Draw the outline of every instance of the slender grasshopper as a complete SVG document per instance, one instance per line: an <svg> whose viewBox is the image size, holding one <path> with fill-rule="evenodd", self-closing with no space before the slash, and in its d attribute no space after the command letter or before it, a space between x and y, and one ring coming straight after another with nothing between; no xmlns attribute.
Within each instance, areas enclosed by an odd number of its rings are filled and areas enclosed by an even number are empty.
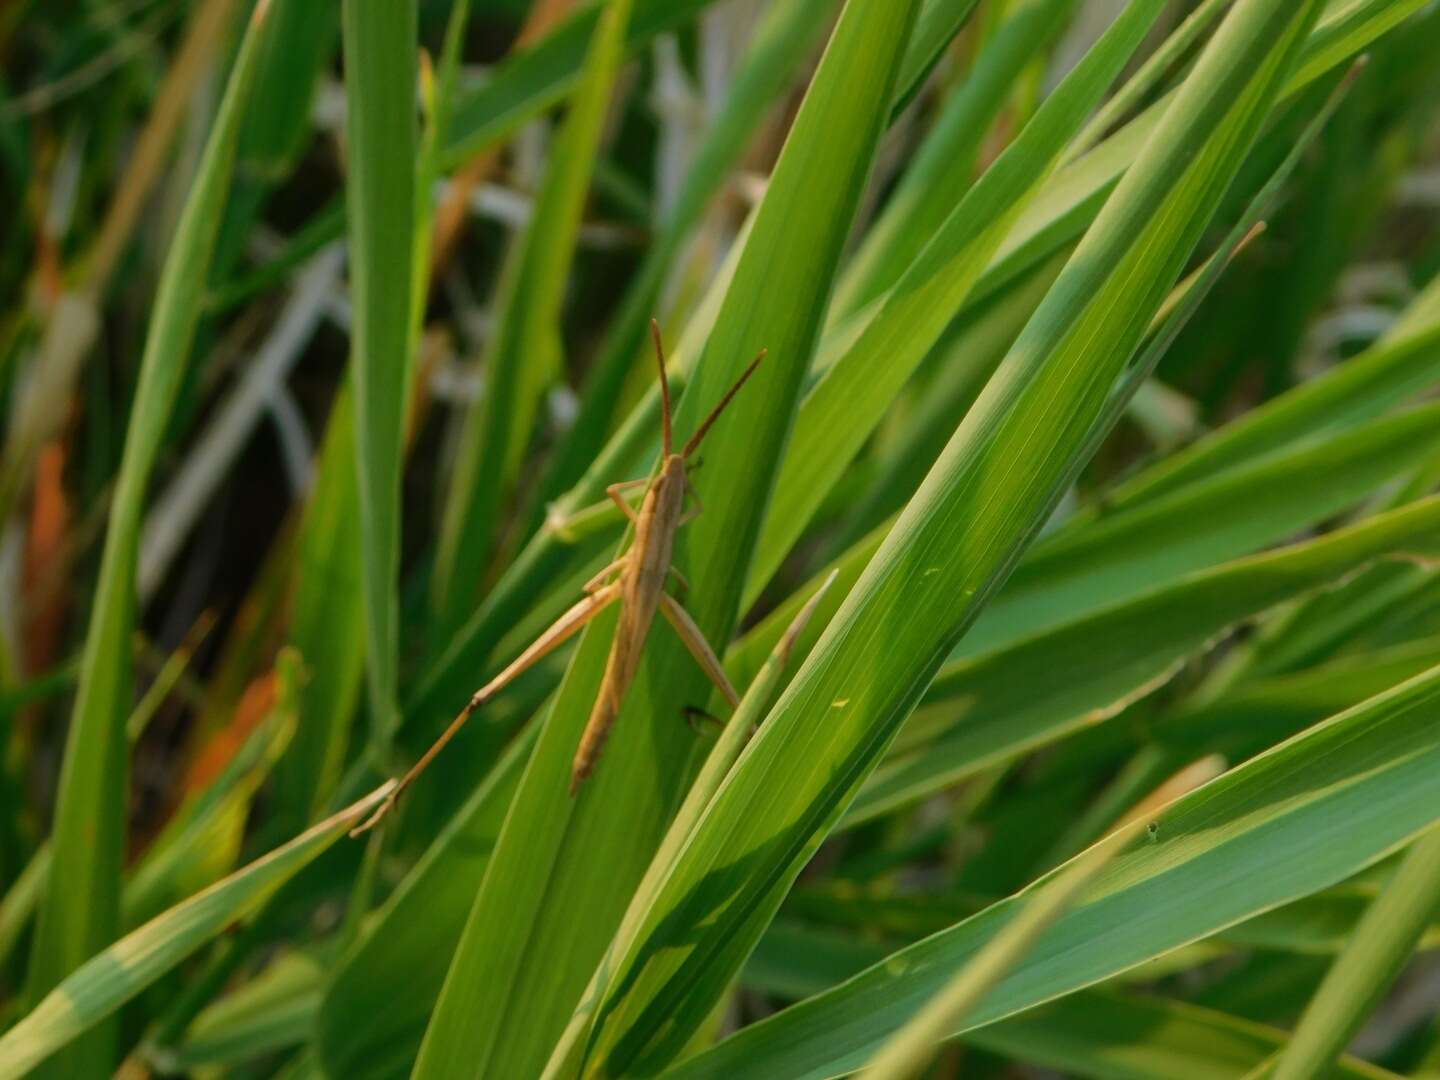
<svg viewBox="0 0 1440 1080"><path fill-rule="evenodd" d="M473 694L458 716L398 783L370 818L351 832L354 836L375 826L473 714L525 670L570 638L612 602L620 601L621 611L598 694L574 758L569 790L572 797L594 769L637 671L647 637L657 611L666 618L698 663L733 708L740 701L714 649L679 600L665 591L667 578L673 578L683 591L689 585L671 562L676 531L704 510L686 467L709 430L766 355L763 349L724 395L679 452L673 452L671 406L663 345L658 324L652 319L651 330L659 371L662 411L662 459L654 477L611 484L606 493L634 525L633 541L623 554L582 586L586 596L564 613L508 666ZM637 512L622 495L641 486L646 490ZM686 510L687 493L695 505Z"/></svg>

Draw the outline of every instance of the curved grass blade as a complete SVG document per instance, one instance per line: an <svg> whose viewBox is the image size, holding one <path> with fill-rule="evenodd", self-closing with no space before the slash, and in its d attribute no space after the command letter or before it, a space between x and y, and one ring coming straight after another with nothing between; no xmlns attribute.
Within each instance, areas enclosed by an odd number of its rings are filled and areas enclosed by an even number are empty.
<svg viewBox="0 0 1440 1080"><path fill-rule="evenodd" d="M1223 761L1211 758L1200 760L1173 777L1134 808L1126 823L1071 861L1027 898L1024 905L925 1006L885 1043L860 1074L860 1080L901 1080L920 1074L938 1044L957 1028L983 997L1029 951L1063 912L1073 905L1102 870L1145 829L1149 817L1167 803L1223 773Z"/></svg>
<svg viewBox="0 0 1440 1080"><path fill-rule="evenodd" d="M1285 1030L1201 1006L1149 994L1142 996L1122 993L1116 988L1094 988L1073 993L1007 1019L965 1032L963 1042L1028 1064L1101 1080L1191 1080L1191 1073L1210 1079L1239 1076L1265 1061L1289 1036ZM828 991L886 957L884 946L829 932L775 924L762 941L743 976L746 987L776 996L793 999ZM1395 1074L1348 1056L1340 1061L1330 1080L1395 1080ZM1162 960L1145 965L1144 978L1157 976ZM1187 950L1178 950L1165 959L1182 956Z"/></svg>
<svg viewBox="0 0 1440 1080"><path fill-rule="evenodd" d="M1334 884L1382 858L1433 825L1440 813L1440 728L1427 720L1440 705L1440 668L1435 668L1297 736L1175 803L1153 821L1148 837L1115 860L1081 902L1058 921L1042 942L971 1015L967 1027L977 1028L1100 981L1273 907ZM889 958L832 990L760 1022L670 1072L676 1078L821 1077L852 1070L1011 919L1022 900L1039 884Z"/></svg>
<svg viewBox="0 0 1440 1080"><path fill-rule="evenodd" d="M1376 416L1440 383L1440 280L1438 276L1413 303L1391 333L1366 351L1253 410L1186 449L1167 458L1109 491L1105 503L1116 509L1139 504L1237 466L1252 463L1286 445L1302 440L1332 437Z"/></svg>
<svg viewBox="0 0 1440 1080"><path fill-rule="evenodd" d="M709 686L676 637L654 631L600 767L572 802L566 793L574 751L599 684L614 629L614 618L604 615L586 628L550 710L458 949L416 1066L419 1077L465 1074L535 1075L550 1055L662 837L692 770L695 743L680 710L706 700ZM893 93L893 81L919 2L882 4L847 3L791 130L675 419L676 432L688 436L760 347L770 356L710 434L698 483L706 510L680 534L675 561L682 571L695 568L686 604L707 640L726 641L734 622L741 583L800 385L810 360L832 277L860 199Z"/></svg>
<svg viewBox="0 0 1440 1080"><path fill-rule="evenodd" d="M1281 165L1275 170L1211 257L1171 292L1152 318L1150 335L1144 351L1131 366L1092 428L1091 442L1097 444L1129 404L1137 387L1146 379L1237 252L1263 227L1262 215L1268 213L1275 198L1304 151L1325 124L1340 96L1338 92L1313 120ZM960 335L959 344L976 351L996 348L999 356L983 360L983 370L991 374L1008 347L1013 345L1019 328L1010 329L1009 322L1035 309L1023 290L1014 298L1020 302L1015 312L1009 303L1001 304L993 327L989 318L979 320L972 332ZM764 649L813 589L812 584L799 590L754 628L726 656L730 673L746 678L759 651ZM879 546L890 525L883 523L853 543L835 562L842 586L830 604L837 607ZM958 412L962 417L979 392L979 386L962 390L967 407ZM985 632L987 617L982 613L979 627L968 632L967 641ZM1057 604L1044 609L1060 622L1066 617ZM1047 273L1036 283L1042 291L1053 282L1055 274ZM901 506L914 488L908 484L895 500ZM914 465L929 468L936 454L928 454ZM1001 589L998 602L1005 603L1009 581ZM807 653L814 640L804 640L801 650ZM1022 558L1019 569L1023 575L1028 560ZM750 578L751 587L759 586L757 577ZM967 382L978 376L961 375ZM1000 339L992 346L991 336Z"/></svg>
<svg viewBox="0 0 1440 1080"><path fill-rule="evenodd" d="M1097 1080L1197 1080L1201 1077L1239 1077L1283 1043L1287 1035L1283 1029L1255 1022L1212 1009L1158 996L1120 995L1103 991L1084 991L965 1035L965 1042L1023 1062ZM1349 1055L1323 1076L1328 1080L1396 1080L1398 1075Z"/></svg>
<svg viewBox="0 0 1440 1080"><path fill-rule="evenodd" d="M36 1003L86 958L113 941L118 930L128 774L125 721L132 704L131 638L136 616L137 547L146 491L185 370L203 299L204 284L229 186L240 123L267 24L263 1L253 14L166 260L153 308L108 525L60 779L52 837L54 857L34 939L27 986L28 1000ZM112 1064L113 1032L107 1027L75 1045L52 1066L55 1075L90 1075L106 1072Z"/></svg>
<svg viewBox="0 0 1440 1080"><path fill-rule="evenodd" d="M616 988L603 1007L593 1059L602 1075L644 1070L670 1058L717 1002L796 876L845 808L948 653L1050 512L1094 442L1093 426L1260 128L1318 7L1270 0L1244 0L1228 17L1167 109L1160 127L1125 176L1015 345L721 789L678 861L636 948L617 965Z"/></svg>
<svg viewBox="0 0 1440 1080"><path fill-rule="evenodd" d="M1231 259L1256 234L1304 152L1322 130L1348 88L1343 82L1320 110L1209 259L1171 292L1154 316L1145 352L1133 363L1094 426L1091 440L1098 440L1109 429L1212 288ZM1077 514L1026 557L958 648L961 655L981 652L987 643L992 647L1039 627L1023 623L1027 610L1032 623L1059 624L1080 614L1079 608L1065 605L1066 594L1059 580L1073 574L1068 598L1074 602L1085 595L1088 582L1104 574L1095 566L1083 567L1079 559L1052 560L1050 574L1031 570L1032 561L1044 562L1052 545L1076 543L1083 548L1092 514ZM1140 561L1153 559L1156 567L1167 566L1171 572L1198 568L1241 536L1224 532L1234 523L1233 515L1202 512L1178 495L1169 508L1181 516L1172 520L1162 511L1154 521L1168 520L1175 535L1196 541L1199 526L1217 529L1217 535L1192 547L1192 555L1205 557L1197 563L1153 540L1130 551L1124 574L1109 574L1107 586L1089 594L1091 603L1115 602L1114 587L1133 590L1155 584ZM726 662L731 673L743 679L768 643L812 587L803 588L763 620L731 652ZM833 604L846 594L881 543L886 526L877 526L869 535L856 540L836 562L842 585ZM1266 496L1258 517L1239 526L1255 525L1257 531L1231 551L1238 553L1283 535L1292 520ZM1284 469L1279 461L1235 475L1233 491L1218 481L1209 496L1218 496L1227 506L1246 483L1269 475L1267 469ZM1314 522L1327 511L1295 505L1301 522ZM990 331L984 319L976 327L981 347ZM1100 559L1125 559L1099 543ZM1268 513L1280 512L1273 531L1265 524ZM1382 455L1377 467L1389 476L1388 457ZM1027 600L1024 595L1027 580L1035 593ZM1342 505L1347 496L1337 489L1336 494ZM1195 492L1193 496L1203 502L1206 492ZM1003 334L1013 343L1014 335L1002 329ZM752 576L750 586L758 587L758 579ZM1364 472L1364 464L1356 462L1357 471ZM1362 482L1361 495L1370 489ZM804 652L813 642L805 641Z"/></svg>
<svg viewBox="0 0 1440 1080"><path fill-rule="evenodd" d="M400 553L400 494L405 419L409 397L412 343L410 320L414 246L416 118L415 114L417 18L416 0L382 3L348 0L342 6L342 30L348 107L346 113L349 159L347 199L354 320L352 341L360 540L363 554L368 688L375 744L383 759L399 721L396 693L399 644L398 576Z"/></svg>
<svg viewBox="0 0 1440 1080"><path fill-rule="evenodd" d="M390 792L388 784L209 888L161 914L80 966L54 989L24 1018L0 1038L0 1078L7 1080L27 1075L29 1070L81 1036L157 980L187 956L257 910L277 889L323 852Z"/></svg>
<svg viewBox="0 0 1440 1080"><path fill-rule="evenodd" d="M982 303L1077 238L1089 227L1113 186L1155 136L1155 129L1174 96L1173 91L1081 157L1062 167L1043 188L1020 219L975 288L973 303ZM1326 13L1307 40L1297 65L1280 94L1280 103L1291 102L1316 81L1357 56L1367 46L1399 22L1422 9L1424 0L1360 0L1338 11Z"/></svg>

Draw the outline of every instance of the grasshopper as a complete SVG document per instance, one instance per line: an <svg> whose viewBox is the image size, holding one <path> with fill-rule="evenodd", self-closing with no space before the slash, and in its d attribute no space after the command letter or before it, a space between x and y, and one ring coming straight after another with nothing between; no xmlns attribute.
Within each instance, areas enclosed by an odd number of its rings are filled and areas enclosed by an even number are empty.
<svg viewBox="0 0 1440 1080"><path fill-rule="evenodd" d="M714 649L679 600L664 590L671 577L683 591L689 585L671 562L676 532L704 510L686 467L709 430L767 354L762 350L725 394L678 453L673 451L671 406L663 344L658 324L652 319L651 332L659 370L662 411L662 456L659 471L651 478L611 484L606 493L634 525L633 541L623 554L583 585L584 597L563 614L508 666L475 692L451 724L399 782L372 816L352 832L353 836L376 825L473 714L517 676L566 641L613 602L620 602L621 611L598 694L574 757L569 790L572 797L594 769L637 672L648 633L658 611L670 623L697 662L733 708L740 701ZM645 493L637 511L622 494L644 487ZM686 509L687 494L695 505Z"/></svg>

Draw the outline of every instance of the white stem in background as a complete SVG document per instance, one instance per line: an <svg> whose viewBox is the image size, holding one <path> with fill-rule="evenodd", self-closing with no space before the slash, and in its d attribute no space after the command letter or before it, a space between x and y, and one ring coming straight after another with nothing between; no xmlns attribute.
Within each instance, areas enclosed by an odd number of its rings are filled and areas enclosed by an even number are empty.
<svg viewBox="0 0 1440 1080"><path fill-rule="evenodd" d="M288 387L281 383L276 389L270 403L270 416L275 428L292 495L297 500L304 498L308 492L314 475L314 448L303 414Z"/></svg>

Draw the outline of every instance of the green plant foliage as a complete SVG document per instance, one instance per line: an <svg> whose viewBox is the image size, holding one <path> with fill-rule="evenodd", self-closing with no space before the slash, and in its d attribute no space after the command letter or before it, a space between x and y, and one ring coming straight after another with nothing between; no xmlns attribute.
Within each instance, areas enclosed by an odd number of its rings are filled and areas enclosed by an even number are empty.
<svg viewBox="0 0 1440 1080"><path fill-rule="evenodd" d="M1416 967L1440 941L1440 289L1440 10L1428 0L342 0L14 5L0 19L0 176L11 210L0 253L0 985L0 1075L552 1080L1050 1075L1118 1080L1440 1076L1440 999ZM760 351L766 354L685 467L691 484L671 548L650 538L641 580L682 605L737 691L721 695L666 615L649 625L602 754L573 793L571 769L617 642L620 611L584 599L617 557L634 558L642 482L657 472L664 415L682 446ZM346 838L423 758L378 828ZM669 398L656 376L650 321L660 325ZM580 611L563 642L541 636Z"/></svg>

